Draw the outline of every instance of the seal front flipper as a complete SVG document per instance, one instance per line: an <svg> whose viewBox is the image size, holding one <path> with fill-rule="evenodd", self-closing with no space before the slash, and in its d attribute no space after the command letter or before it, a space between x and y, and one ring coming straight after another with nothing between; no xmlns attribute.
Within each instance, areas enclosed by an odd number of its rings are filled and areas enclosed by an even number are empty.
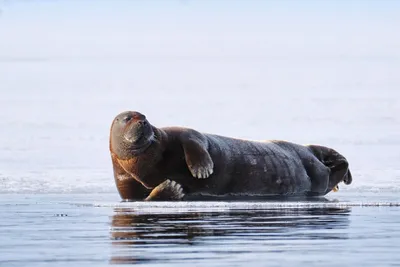
<svg viewBox="0 0 400 267"><path fill-rule="evenodd" d="M214 164L212 159L207 149L207 145L205 137L204 137L199 133L195 135L188 135L181 139L183 149L185 158L188 168L194 178L208 178L213 172Z"/></svg>
<svg viewBox="0 0 400 267"><path fill-rule="evenodd" d="M174 181L167 179L167 180L160 184L152 190L148 197L144 199L146 200L144 201L157 201L155 200L161 201L178 200L182 200L185 195L184 196L183 190L180 184L179 184Z"/></svg>

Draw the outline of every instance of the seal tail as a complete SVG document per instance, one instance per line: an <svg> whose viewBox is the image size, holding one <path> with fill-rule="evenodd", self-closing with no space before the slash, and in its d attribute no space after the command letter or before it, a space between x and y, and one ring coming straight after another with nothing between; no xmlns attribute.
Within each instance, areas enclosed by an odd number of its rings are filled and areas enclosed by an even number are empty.
<svg viewBox="0 0 400 267"><path fill-rule="evenodd" d="M341 182L344 182L344 184L348 185L352 183L352 175L349 168L349 164L346 158L341 154L335 150L331 148L323 146L317 145L309 145L309 147L312 151L315 156L326 166L330 169L329 181L327 191L328 192L335 189L338 189L337 185Z"/></svg>

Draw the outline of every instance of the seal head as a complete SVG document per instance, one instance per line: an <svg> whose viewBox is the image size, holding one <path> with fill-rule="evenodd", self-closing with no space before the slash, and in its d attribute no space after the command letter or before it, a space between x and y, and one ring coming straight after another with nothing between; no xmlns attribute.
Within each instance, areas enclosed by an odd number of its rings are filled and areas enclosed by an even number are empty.
<svg viewBox="0 0 400 267"><path fill-rule="evenodd" d="M152 143L154 139L154 132L152 127L144 115L138 112L131 111L127 111L121 113L116 116L112 123L111 132L110 145L119 158L124 159L132 157L132 155L137 155L143 153Z"/></svg>

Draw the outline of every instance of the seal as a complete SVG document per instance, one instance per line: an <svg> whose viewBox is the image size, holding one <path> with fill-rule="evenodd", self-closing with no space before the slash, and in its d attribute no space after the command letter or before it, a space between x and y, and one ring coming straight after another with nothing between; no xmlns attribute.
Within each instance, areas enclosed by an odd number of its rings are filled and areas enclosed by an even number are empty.
<svg viewBox="0 0 400 267"><path fill-rule="evenodd" d="M256 196L266 197L271 196L322 196L338 188L339 183L351 184L352 178L347 159L334 149L320 145L302 145L280 140L252 141L199 132L193 129L181 127L168 127L158 128L150 124L145 115L135 111L125 111L116 116L111 124L109 146L116 185L121 198L125 200L181 200L202 199L212 196L218 197L233 196L249 197Z"/></svg>

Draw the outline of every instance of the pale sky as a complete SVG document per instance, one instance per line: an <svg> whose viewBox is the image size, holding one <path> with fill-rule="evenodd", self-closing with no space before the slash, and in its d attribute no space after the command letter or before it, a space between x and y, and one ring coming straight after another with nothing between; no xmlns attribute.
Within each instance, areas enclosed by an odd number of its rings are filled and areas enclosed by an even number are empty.
<svg viewBox="0 0 400 267"><path fill-rule="evenodd" d="M370 57L400 57L400 15L400 1L221 1L17 1L3 1L0 19L0 59L16 57L103 57L128 56L155 57L159 56L174 57L260 57L266 56L291 57L329 56Z"/></svg>

